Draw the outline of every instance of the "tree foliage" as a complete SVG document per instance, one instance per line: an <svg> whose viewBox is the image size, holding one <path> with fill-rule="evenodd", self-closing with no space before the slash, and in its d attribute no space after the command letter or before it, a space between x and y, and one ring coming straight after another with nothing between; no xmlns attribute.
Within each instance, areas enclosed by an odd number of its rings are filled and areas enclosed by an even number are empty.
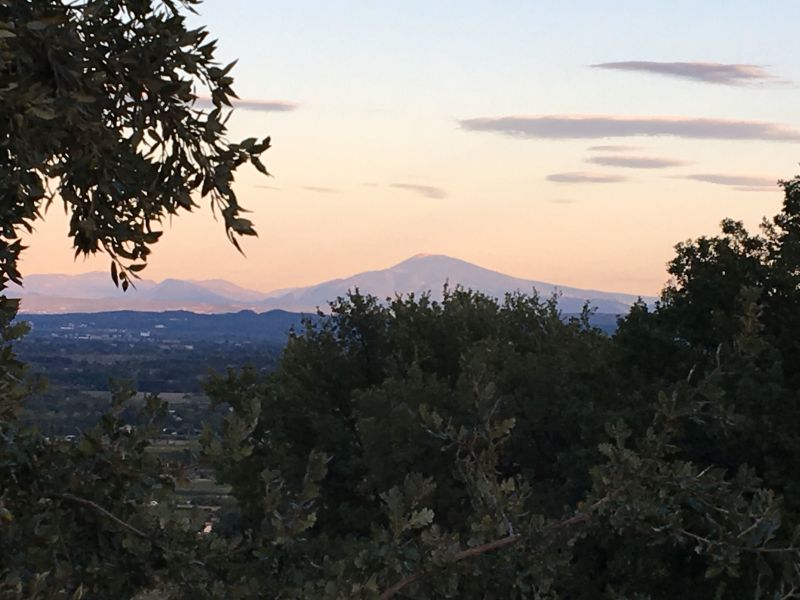
<svg viewBox="0 0 800 600"><path fill-rule="evenodd" d="M422 298L398 298L385 305L357 293L332 304L332 319L310 324L291 339L278 370L266 379L246 370L211 381L208 393L233 407L220 437L208 436L205 445L221 479L231 484L242 511L239 527L257 532L266 516L252 474L281 467L287 481L299 486L309 448L321 448L330 455L329 476L321 482L313 534L305 543L304 559L320 565L337 558L349 577L336 583L337 597L480 598L488 597L671 598L678 596L742 598L792 597L797 580L797 521L793 507L763 485L764 458L754 440L767 440L757 399L735 406L749 377L775 378L772 364L753 361L770 343L759 328L746 326L735 339L688 351L676 330L663 330L678 309L669 299L680 289L669 288L653 313L637 305L612 339L589 327L588 318L562 320L553 301L511 295L502 303L466 290L447 291L441 304ZM676 351L647 355L650 337L658 338ZM785 492L794 480L786 465L773 487ZM798 390L778 378L771 385L788 398ZM771 406L771 420L794 408Z"/></svg>
<svg viewBox="0 0 800 600"><path fill-rule="evenodd" d="M269 139L226 142L226 111L234 97L229 66L215 64L216 44L204 29L189 29L184 12L199 0L88 0L84 2L7 0L0 3L0 185L0 287L22 278L16 265L22 248L18 235L30 230L53 200L59 199L70 213L70 231L77 255L103 251L112 257L112 276L127 288L130 277L144 267L152 245L159 240L164 217L195 208L197 195L209 198L235 245L237 235L254 235L252 223L245 218L231 185L235 170L247 161L266 172L258 156L269 147ZM196 103L201 93L209 94L213 108L204 111Z"/></svg>
<svg viewBox="0 0 800 600"><path fill-rule="evenodd" d="M711 443L695 445L696 458L730 468L746 462L757 468L770 488L783 492L788 506L794 512L800 508L797 484L794 475L800 467L800 414L798 405L800 345L800 225L800 177L784 182L785 198L782 212L762 224L760 234L749 233L741 223L727 220L722 223L722 235L703 238L676 246L676 255L668 267L674 281L663 292L661 304L652 313L639 306L621 324L617 338L625 342L619 364L626 377L638 380L637 386L665 386L678 372L693 369L694 378L701 378L721 360L727 367L722 382L725 408L741 415L736 436L717 430ZM653 361L649 350L656 352L659 360Z"/></svg>

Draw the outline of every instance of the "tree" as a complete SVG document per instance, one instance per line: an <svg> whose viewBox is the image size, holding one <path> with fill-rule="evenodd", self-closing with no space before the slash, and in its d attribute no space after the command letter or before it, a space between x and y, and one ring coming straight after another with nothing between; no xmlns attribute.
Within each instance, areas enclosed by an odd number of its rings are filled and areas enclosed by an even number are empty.
<svg viewBox="0 0 800 600"><path fill-rule="evenodd" d="M235 171L247 161L266 174L259 157L270 146L270 138L230 143L226 139L227 112L233 97L231 67L215 63L216 44L204 29L188 29L186 15L200 0L0 0L0 294L10 282L22 283L17 261L23 249L19 234L30 230L53 202L62 202L70 215L70 231L76 254L106 253L111 259L111 278L125 289L145 266L152 246L160 239L163 218L196 208L197 197L205 197L222 220L229 239L238 247L237 236L256 234L232 188ZM169 497L176 478L167 466L146 453L149 429L132 430L112 414L74 445L19 428L13 415L26 391L24 367L15 357L10 343L24 332L24 324L13 324L19 302L0 296L0 595L5 598L131 596L182 564L188 577L197 528L178 513L158 514L148 504ZM204 111L196 103L201 94L209 95L212 108ZM157 414L159 403L153 399L150 413Z"/></svg>
<svg viewBox="0 0 800 600"><path fill-rule="evenodd" d="M316 523L304 543L303 559L338 568L335 589L341 597L464 597L670 598L683 594L737 598L789 598L798 596L797 410L796 370L785 366L793 351L799 311L793 311L800 254L792 253L797 181L785 183L785 207L760 236L750 236L739 223L724 221L722 235L680 244L669 270L675 279L653 308L637 303L611 339L590 327L586 317L564 322L553 303L516 295L501 302L464 290L447 291L439 304L424 296L379 301L356 293L332 303L332 318L312 323L292 337L277 371L266 379L249 370L211 380L209 394L232 408L219 439L209 434L205 442L221 479L232 484L242 510L240 527L256 532L269 520L255 473L280 471L295 487L303 482L307 452L321 448L330 456L329 477L320 483Z"/></svg>
<svg viewBox="0 0 800 600"><path fill-rule="evenodd" d="M226 113L234 96L230 72L233 65L221 66L215 63L216 44L204 29L188 29L186 15L200 0L42 0L24 1L0 0L0 294L10 282L22 283L17 261L23 248L19 238L57 200L71 214L69 236L73 239L76 255L104 252L111 257L111 278L125 289L145 266L152 245L160 239L163 218L196 208L196 196L206 197L223 220L229 239L238 247L237 236L256 234L251 222L245 218L232 186L235 171L247 161L266 174L259 157L270 146L270 138L230 143L226 140ZM26 390L23 365L14 357L11 342L23 333L26 325L14 322L19 302L0 295L0 430L5 431ZM195 104L202 93L208 94L213 108L204 111Z"/></svg>
<svg viewBox="0 0 800 600"><path fill-rule="evenodd" d="M622 322L616 335L617 367L634 386L654 393L682 372L691 372L699 380L724 361L727 368L721 382L725 392L724 406L737 414L737 435L726 435L719 431L687 431L694 438L694 458L734 469L743 462L755 467L767 486L784 494L787 511L800 512L800 484L794 475L800 468L800 406L797 401L800 385L800 264L800 176L783 183L785 195L781 213L762 223L759 234L748 232L742 223L727 219L723 221L721 235L704 237L676 245L676 253L668 268L673 280L663 292L661 302L652 312L638 306Z"/></svg>
<svg viewBox="0 0 800 600"><path fill-rule="evenodd" d="M482 368L503 399L501 414L517 423L501 458L504 469L528 476L543 504L558 514L565 504L580 499L588 482L584 450L604 439L604 423L624 410L613 396L613 374L605 363L609 339L582 319L562 320L554 301L512 294L502 304L480 293L457 289L445 291L443 302L432 301L428 296L399 298L385 304L356 293L332 303L332 318L308 321L304 330L291 337L276 372L265 380L252 371L216 378L206 386L213 399L231 404L241 419L256 423L251 433L255 449L223 475L249 501L241 506L253 524L262 520L258 493L248 494L254 472L279 467L289 481L301 481L308 453L315 449L331 456L330 475L323 483L318 528L332 534L365 532L381 511L380 493L402 483L405 472L414 471L437 481L437 492L432 495L438 514L461 522L467 509L462 482L454 477L452 452L440 452L441 441L423 428L418 415L422 406L439 411L455 424L472 423L475 409L469 379L474 364ZM590 414L586 406L591 396L597 411Z"/></svg>
<svg viewBox="0 0 800 600"><path fill-rule="evenodd" d="M252 370L221 376L208 385L209 394L232 408L218 437L208 432L203 443L221 481L230 482L242 512L234 529L247 531L259 543L242 542L241 551L279 556L280 569L267 572L246 558L233 558L227 569L260 589L279 590L288 597L355 598L673 598L683 593L701 597L751 598L796 597L800 559L796 516L782 511L781 500L761 485L760 472L746 465L756 454L724 456L726 468L717 467L702 450L709 445L724 449L717 436L737 437L742 424L729 409L731 382L751 376L737 370L750 359L750 348L742 343L699 378L689 371L648 397L653 381L630 383L614 363L616 341L589 327L586 318L563 321L552 302L512 295L503 304L474 292L455 290L439 304L425 298L398 298L385 305L357 293L332 304L333 318L313 324L291 339L279 369L266 379ZM313 526L281 550L263 548L284 512L263 501L280 471L282 485L306 487L308 452L324 449L330 474L318 483Z"/></svg>
<svg viewBox="0 0 800 600"><path fill-rule="evenodd" d="M112 277L126 289L132 277L144 267L151 247L160 237L163 218L196 207L195 193L207 198L221 217L230 240L238 247L237 236L255 234L252 223L244 217L232 185L235 170L247 161L266 174L258 156L270 146L270 138L232 143L226 141L225 113L235 95L232 89L231 65L219 66L214 61L216 46L205 29L188 29L185 13L200 0L88 0L80 3L61 0L6 1L0 2L0 124L0 292L10 280L21 283L17 262L22 248L18 236L35 222L55 199L62 202L71 214L69 236L73 239L76 255L103 251L112 258ZM199 109L196 102L205 91L214 106L209 110Z"/></svg>

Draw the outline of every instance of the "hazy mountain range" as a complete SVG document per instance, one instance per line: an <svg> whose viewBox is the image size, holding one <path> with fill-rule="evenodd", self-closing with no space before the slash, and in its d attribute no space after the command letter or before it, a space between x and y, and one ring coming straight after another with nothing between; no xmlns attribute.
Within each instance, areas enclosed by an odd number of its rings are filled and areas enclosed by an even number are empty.
<svg viewBox="0 0 800 600"><path fill-rule="evenodd" d="M313 312L319 307L325 310L329 301L357 287L362 293L369 293L381 298L391 297L398 293L420 293L429 291L438 299L446 281L451 288L458 284L501 298L508 292L520 291L528 293L535 289L543 298L559 292L561 310L566 313L579 312L585 301L589 301L600 313L621 314L638 298L634 295L573 288L550 283L516 278L457 259L441 255L417 255L387 269L360 273L349 277L327 281L316 285L266 293L244 288L224 280L191 280L169 279L159 282L143 279L136 282L136 289L124 293L113 286L107 273L95 272L78 275L28 275L24 280L24 288L9 289L9 295L22 298L22 313L65 313L122 310L152 311L185 310L201 313L221 313L249 310L260 312L276 309L299 312Z"/></svg>

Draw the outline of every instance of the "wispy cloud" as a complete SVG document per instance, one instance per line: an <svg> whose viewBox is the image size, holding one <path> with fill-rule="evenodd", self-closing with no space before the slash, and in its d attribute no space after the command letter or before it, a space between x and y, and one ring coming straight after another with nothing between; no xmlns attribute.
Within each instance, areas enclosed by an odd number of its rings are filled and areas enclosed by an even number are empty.
<svg viewBox="0 0 800 600"><path fill-rule="evenodd" d="M686 165L687 163L683 161L673 159L650 157L622 156L598 156L587 159L587 162L604 166L622 167L640 169L661 169Z"/></svg>
<svg viewBox="0 0 800 600"><path fill-rule="evenodd" d="M690 174L680 178L701 182L727 186L731 187L737 191L758 192L778 191L777 178L761 176L750 176L726 174Z"/></svg>
<svg viewBox="0 0 800 600"><path fill-rule="evenodd" d="M548 175L547 180L552 182L565 183L617 183L627 181L627 178L616 174L597 173L585 172L567 172L563 173L557 173Z"/></svg>
<svg viewBox="0 0 800 600"><path fill-rule="evenodd" d="M750 186L737 186L733 188L735 191L748 192L770 192L774 193L778 191L775 186L768 187Z"/></svg>
<svg viewBox="0 0 800 600"><path fill-rule="evenodd" d="M613 145L598 145L596 146L592 146L588 148L589 151L600 152L633 152L638 151L643 148L639 146Z"/></svg>
<svg viewBox="0 0 800 600"><path fill-rule="evenodd" d="M566 205L567 204L572 204L575 202L573 199L563 198L555 198L550 201L551 203L556 204Z"/></svg>
<svg viewBox="0 0 800 600"><path fill-rule="evenodd" d="M621 62L609 62L591 65L594 68L642 72L680 78L709 83L740 86L755 83L776 82L785 82L778 77L770 73L762 66L750 64L729 64L710 62L664 62L642 61L623 61Z"/></svg>
<svg viewBox="0 0 800 600"><path fill-rule="evenodd" d="M233 108L244 110L266 112L287 112L296 110L298 107L297 103L279 100L251 99L232 99ZM214 108L210 98L202 96L195 102L195 107L200 108Z"/></svg>
<svg viewBox="0 0 800 600"><path fill-rule="evenodd" d="M547 115L537 116L522 116L488 117L460 120L460 126L469 131L497 133L514 137L534 139L589 139L615 137L657 136L668 136L697 139L800 141L800 130L778 123L758 121L657 116Z"/></svg>
<svg viewBox="0 0 800 600"><path fill-rule="evenodd" d="M406 183L394 183L390 186L392 187L417 193L431 199L443 199L447 197L446 191L440 188L432 186Z"/></svg>
<svg viewBox="0 0 800 600"><path fill-rule="evenodd" d="M303 186L302 189L313 192L317 193L330 194L338 193L338 190L332 188L316 186Z"/></svg>

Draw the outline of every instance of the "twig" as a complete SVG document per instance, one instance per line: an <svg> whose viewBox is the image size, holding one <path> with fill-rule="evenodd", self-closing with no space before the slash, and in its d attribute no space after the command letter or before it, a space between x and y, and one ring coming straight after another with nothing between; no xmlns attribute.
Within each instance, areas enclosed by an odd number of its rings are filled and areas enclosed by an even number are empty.
<svg viewBox="0 0 800 600"><path fill-rule="evenodd" d="M494 551L507 546L517 543L522 537L518 535L512 535L478 546L473 547L455 554L453 558L453 562L457 562L479 555ZM380 597L380 600L387 600L393 597L406 586L411 584L419 578L421 574L417 573L408 576L398 582L383 592Z"/></svg>
<svg viewBox="0 0 800 600"><path fill-rule="evenodd" d="M522 535L510 535L503 538L464 550L455 554L452 562L459 562L463 560L498 550L515 544L522 539ZM594 503L585 511L547 527L545 531L552 531L587 521L593 512L609 501L610 497L606 496ZM389 600L407 586L419 579L421 573L415 573L405 577L383 592L380 596L379 600Z"/></svg>
<svg viewBox="0 0 800 600"><path fill-rule="evenodd" d="M797 597L797 587L793 586L786 594L782 596L780 600L787 600L791 598Z"/></svg>
<svg viewBox="0 0 800 600"><path fill-rule="evenodd" d="M732 545L728 544L728 547L732 549L755 554L790 553L797 552L798 548L794 546L778 547L750 547L742 545ZM713 540L696 534L682 528L677 530L678 533L710 547L719 547L725 545L725 542Z"/></svg>
<svg viewBox="0 0 800 600"><path fill-rule="evenodd" d="M68 494L61 494L60 497L92 508L126 529L143 538L148 539L149 537L146 533L124 521L93 501L67 493Z"/></svg>
<svg viewBox="0 0 800 600"><path fill-rule="evenodd" d="M569 526L582 523L588 520L592 514L599 508L610 501L611 497L609 496L605 496L588 507L588 509L581 513L575 515L550 526L548 529L560 529Z"/></svg>
<svg viewBox="0 0 800 600"><path fill-rule="evenodd" d="M405 587L416 581L421 574L417 573L408 576L403 579L399 581L391 587L384 591L379 598L381 600L388 600L392 598Z"/></svg>

